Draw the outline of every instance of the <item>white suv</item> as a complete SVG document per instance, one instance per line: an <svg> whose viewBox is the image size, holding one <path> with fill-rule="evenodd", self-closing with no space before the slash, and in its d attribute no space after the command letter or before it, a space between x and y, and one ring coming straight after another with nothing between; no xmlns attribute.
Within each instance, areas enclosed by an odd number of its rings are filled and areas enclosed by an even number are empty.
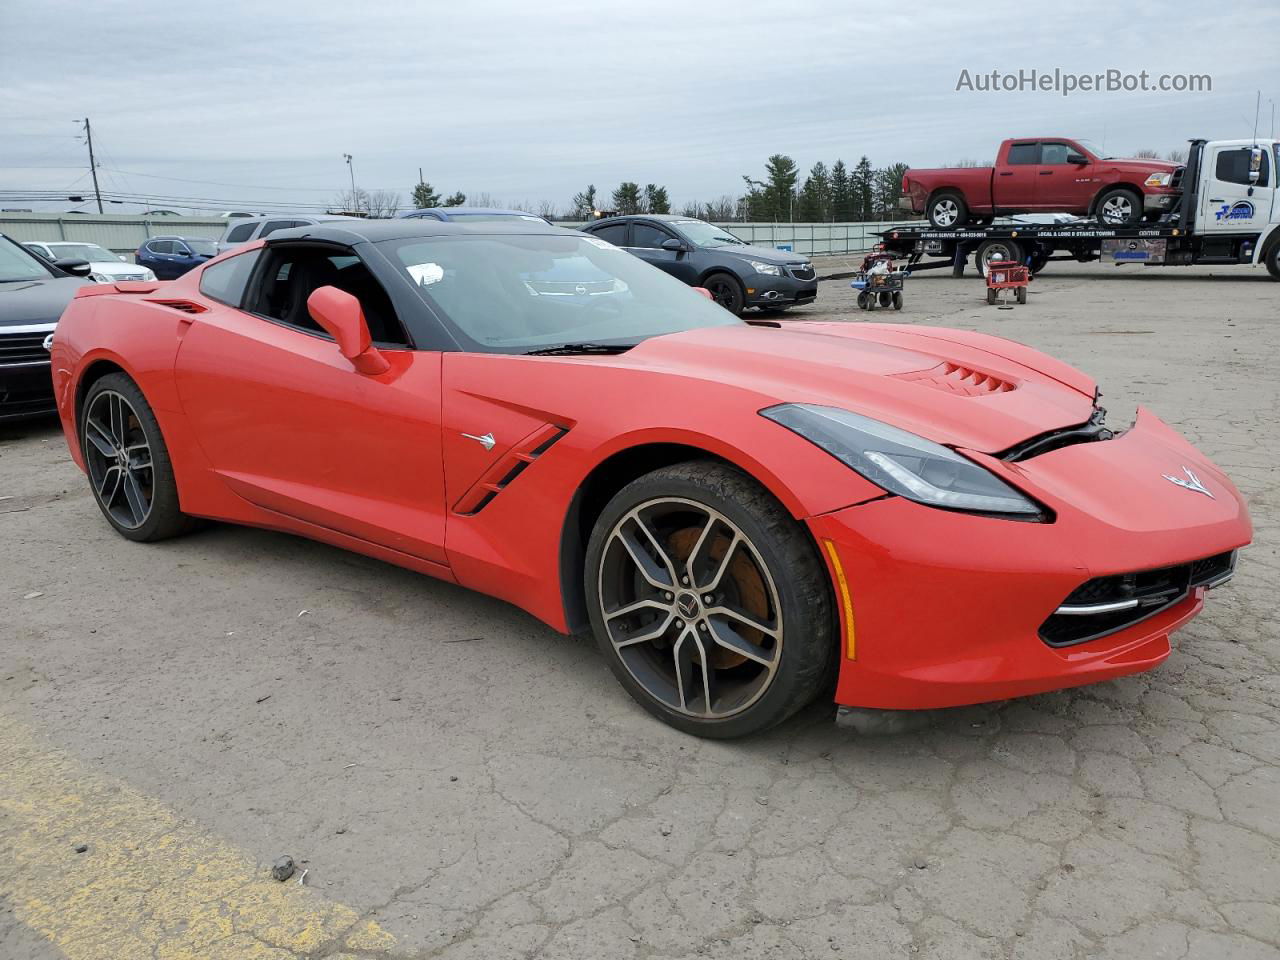
<svg viewBox="0 0 1280 960"><path fill-rule="evenodd" d="M271 217L235 218L229 223L217 245L219 253L267 236L276 231L338 220L350 220L359 218L336 215L280 215Z"/></svg>
<svg viewBox="0 0 1280 960"><path fill-rule="evenodd" d="M96 282L109 283L120 281L156 281L155 274L148 268L129 261L124 256L117 256L99 245L92 243L61 241L37 242L33 241L22 244L29 250L48 261L52 262L60 259L83 260L90 264L89 278Z"/></svg>

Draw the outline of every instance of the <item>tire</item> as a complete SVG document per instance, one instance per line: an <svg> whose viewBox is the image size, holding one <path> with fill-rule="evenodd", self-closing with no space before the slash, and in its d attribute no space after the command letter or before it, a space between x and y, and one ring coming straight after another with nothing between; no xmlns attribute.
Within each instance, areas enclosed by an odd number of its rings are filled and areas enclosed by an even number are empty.
<svg viewBox="0 0 1280 960"><path fill-rule="evenodd" d="M723 271L710 274L703 282L702 286L711 292L713 300L736 316L740 316L746 306L746 298L745 289L741 282L731 274Z"/></svg>
<svg viewBox="0 0 1280 960"><path fill-rule="evenodd" d="M864 290L865 291L860 291L857 297L857 304L859 309L866 310L870 308L871 302L871 294Z"/></svg>
<svg viewBox="0 0 1280 960"><path fill-rule="evenodd" d="M1277 238L1276 242L1273 242L1270 249L1265 258L1266 268L1273 279L1280 280L1280 238Z"/></svg>
<svg viewBox="0 0 1280 960"><path fill-rule="evenodd" d="M892 306L895 311L901 311L903 304L903 296L901 292L897 292L895 291L892 296Z"/></svg>
<svg viewBox="0 0 1280 960"><path fill-rule="evenodd" d="M1038 275L1046 266L1048 261L1048 256L1042 253L1037 254L1033 253L1030 260L1029 266L1029 270L1032 276Z"/></svg>
<svg viewBox="0 0 1280 960"><path fill-rule="evenodd" d="M883 308L888 308L892 302L892 294L889 292L881 292L878 296L878 305Z"/></svg>
<svg viewBox="0 0 1280 960"><path fill-rule="evenodd" d="M123 373L112 373L91 384L78 414L80 442L94 498L107 521L121 535L133 541L154 542L186 533L197 525L194 519L181 512L178 489L165 442L151 407L133 380Z"/></svg>
<svg viewBox="0 0 1280 960"><path fill-rule="evenodd" d="M969 221L969 213L967 205L962 195L953 191L944 191L930 198L927 207L928 220L934 228L945 229L962 226Z"/></svg>
<svg viewBox="0 0 1280 960"><path fill-rule="evenodd" d="M809 535L765 489L736 468L714 461L692 461L656 470L628 484L609 502L595 524L587 547L584 579L592 628L602 654L622 686L651 714L682 732L709 738L732 738L760 732L788 718L831 687L837 662L838 632L829 576ZM633 613L619 612L642 602L646 605ZM742 616L764 629L748 627ZM643 571L636 550L646 558Z"/></svg>
<svg viewBox="0 0 1280 960"><path fill-rule="evenodd" d="M980 275L985 278L987 274L987 262L994 260L1012 260L1021 262L1023 256L1021 247L1016 241L999 239L984 240L979 244L974 253L975 265Z"/></svg>
<svg viewBox="0 0 1280 960"><path fill-rule="evenodd" d="M1027 302L1027 288L1023 287L1016 288L1016 300L1019 305L1025 305Z"/></svg>
<svg viewBox="0 0 1280 960"><path fill-rule="evenodd" d="M988 288L986 292L986 300L988 305L995 305L997 301L997 291L993 288Z"/></svg>
<svg viewBox="0 0 1280 960"><path fill-rule="evenodd" d="M1107 190L1100 194L1095 204L1095 217L1100 224L1107 226L1129 226L1141 223L1143 216L1143 204L1141 196L1130 189L1121 187Z"/></svg>

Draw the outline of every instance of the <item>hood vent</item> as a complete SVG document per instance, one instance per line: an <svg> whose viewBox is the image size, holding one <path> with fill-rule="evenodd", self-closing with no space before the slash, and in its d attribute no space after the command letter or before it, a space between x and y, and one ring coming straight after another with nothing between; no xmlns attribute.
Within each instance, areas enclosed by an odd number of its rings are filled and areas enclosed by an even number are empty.
<svg viewBox="0 0 1280 960"><path fill-rule="evenodd" d="M993 375L951 362L944 362L930 369L895 375L897 379L914 382L963 397L978 397L1016 390L1017 384Z"/></svg>
<svg viewBox="0 0 1280 960"><path fill-rule="evenodd" d="M188 300L148 299L147 302L166 307L186 313L191 314L199 314L207 311L207 309L201 305Z"/></svg>

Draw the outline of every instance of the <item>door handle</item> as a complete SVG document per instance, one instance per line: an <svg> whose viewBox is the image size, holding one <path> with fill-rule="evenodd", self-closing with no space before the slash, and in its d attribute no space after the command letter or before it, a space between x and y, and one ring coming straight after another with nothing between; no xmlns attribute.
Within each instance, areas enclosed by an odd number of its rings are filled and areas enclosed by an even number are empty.
<svg viewBox="0 0 1280 960"><path fill-rule="evenodd" d="M1039 174L1041 176L1049 176L1053 174L1053 171L1040 171Z"/></svg>
<svg viewBox="0 0 1280 960"><path fill-rule="evenodd" d="M1013 175L1011 171L1002 171L998 173L1001 176L1011 176Z"/></svg>
<svg viewBox="0 0 1280 960"><path fill-rule="evenodd" d="M1209 201L1211 203L1221 203L1226 202L1220 198L1210 198Z"/></svg>

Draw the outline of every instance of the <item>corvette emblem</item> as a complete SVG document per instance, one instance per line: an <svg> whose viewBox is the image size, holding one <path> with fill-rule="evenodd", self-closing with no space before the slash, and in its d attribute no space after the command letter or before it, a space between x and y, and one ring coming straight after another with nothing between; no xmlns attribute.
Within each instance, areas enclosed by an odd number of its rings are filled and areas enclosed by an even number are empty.
<svg viewBox="0 0 1280 960"><path fill-rule="evenodd" d="M493 434L490 432L480 436L474 435L467 433L460 434L465 438L471 439L476 441L484 447L486 451L492 450L496 442Z"/></svg>
<svg viewBox="0 0 1280 960"><path fill-rule="evenodd" d="M1176 485L1192 491L1204 494L1212 499L1216 499L1212 493L1205 487L1197 475L1189 468L1184 465L1182 468L1185 478L1164 474L1163 478Z"/></svg>

